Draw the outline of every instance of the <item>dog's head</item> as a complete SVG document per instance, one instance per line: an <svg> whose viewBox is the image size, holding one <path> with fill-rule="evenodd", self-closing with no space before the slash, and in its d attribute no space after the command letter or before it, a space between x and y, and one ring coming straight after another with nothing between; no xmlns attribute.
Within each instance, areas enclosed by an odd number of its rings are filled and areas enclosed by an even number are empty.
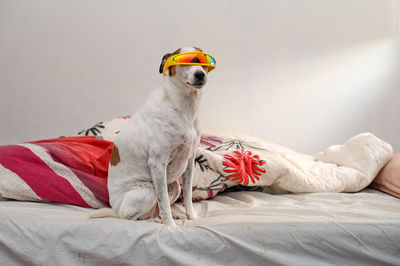
<svg viewBox="0 0 400 266"><path fill-rule="evenodd" d="M200 89L206 84L207 80L207 75L210 70L210 66L192 65L173 65L169 66L165 73L165 77L172 80L174 83L178 83L187 87L194 89ZM159 71L162 74L164 71L164 67L169 57L173 56L177 54L189 52L202 52L202 50L198 48L194 47L184 47L186 48L181 48L172 53L169 53L163 56L160 66ZM196 61L192 63L197 63Z"/></svg>

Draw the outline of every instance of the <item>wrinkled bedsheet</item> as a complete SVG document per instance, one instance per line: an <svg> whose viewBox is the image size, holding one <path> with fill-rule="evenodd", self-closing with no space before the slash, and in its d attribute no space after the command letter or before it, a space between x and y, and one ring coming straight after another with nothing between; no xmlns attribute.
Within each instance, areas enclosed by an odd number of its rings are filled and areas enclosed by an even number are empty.
<svg viewBox="0 0 400 266"><path fill-rule="evenodd" d="M400 265L400 199L388 195L374 190L367 189L359 193L315 193L272 195L266 193L245 191L224 193L211 199L194 203L194 207L201 218L195 221L177 220L178 228L174 229L152 221L131 221L112 218L92 219L88 217L92 209L63 204L9 201L0 201L0 260L3 265L208 265ZM184 216L184 208L181 203L173 204L173 212L175 216Z"/></svg>

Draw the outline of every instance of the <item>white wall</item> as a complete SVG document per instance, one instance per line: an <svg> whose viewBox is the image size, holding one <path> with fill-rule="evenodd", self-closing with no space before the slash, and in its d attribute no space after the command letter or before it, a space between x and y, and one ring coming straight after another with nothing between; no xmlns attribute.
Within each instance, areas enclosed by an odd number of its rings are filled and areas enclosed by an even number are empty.
<svg viewBox="0 0 400 266"><path fill-rule="evenodd" d="M400 22L400 0L264 0L232 1L228 0L178 1L116 1L94 0L77 1L61 0L0 0L0 144L10 143L55 137L77 131L103 120L135 112L153 88L161 84L162 77L157 71L163 54L182 46L192 45L200 47L217 58L217 69L211 73L209 84L205 89L201 110L201 127L229 129L253 135L284 145L301 152L312 153L364 131L371 131L392 144L396 150L400 151L400 53L399 44Z"/></svg>

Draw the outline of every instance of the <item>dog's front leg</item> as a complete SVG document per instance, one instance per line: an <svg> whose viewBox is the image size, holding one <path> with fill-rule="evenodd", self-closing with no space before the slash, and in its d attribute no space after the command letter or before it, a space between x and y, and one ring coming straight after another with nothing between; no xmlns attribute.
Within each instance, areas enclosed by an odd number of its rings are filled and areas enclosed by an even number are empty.
<svg viewBox="0 0 400 266"><path fill-rule="evenodd" d="M193 178L194 162L194 155L193 157L189 159L188 166L182 177L183 185L183 190L184 202L187 218L193 220L197 218L198 218L194 210L192 200L192 182Z"/></svg>
<svg viewBox="0 0 400 266"><path fill-rule="evenodd" d="M167 180L166 171L167 163L162 162L158 161L154 161L150 159L149 164L152 179L157 197L158 204L159 208L159 214L161 218L167 225L175 227L176 225L172 217L168 192Z"/></svg>

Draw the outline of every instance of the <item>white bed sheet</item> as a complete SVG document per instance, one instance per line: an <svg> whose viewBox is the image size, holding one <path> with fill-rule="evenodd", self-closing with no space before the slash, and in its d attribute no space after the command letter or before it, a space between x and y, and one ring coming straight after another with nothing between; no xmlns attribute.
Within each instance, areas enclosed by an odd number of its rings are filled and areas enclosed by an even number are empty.
<svg viewBox="0 0 400 266"><path fill-rule="evenodd" d="M374 190L368 189L358 193L325 193L274 195L258 192L232 192L221 195L209 200L195 203L194 206L201 218L195 221L180 220L176 229L151 221L130 221L112 218L91 219L87 216L93 210L75 206L58 204L9 201L0 201L0 257L1 265L173 265L383 265L400 265L400 199ZM177 204L173 206L173 213L181 217L184 213L182 204Z"/></svg>

